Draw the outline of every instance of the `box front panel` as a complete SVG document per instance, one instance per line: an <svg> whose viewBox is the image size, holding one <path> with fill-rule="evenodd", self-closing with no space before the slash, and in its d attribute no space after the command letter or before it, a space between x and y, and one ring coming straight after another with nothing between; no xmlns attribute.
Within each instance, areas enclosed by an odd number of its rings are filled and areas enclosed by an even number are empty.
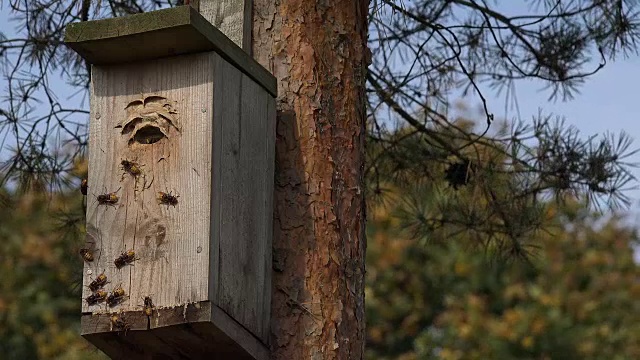
<svg viewBox="0 0 640 360"><path fill-rule="evenodd" d="M213 98L213 67L217 54L202 53L131 64L97 67L92 69L92 82L87 209L87 247L94 255L94 260L85 264L83 297L98 301L93 305L83 300L82 312L133 310L142 310L147 296L157 308L208 300L211 171ZM103 302L99 291L93 292L88 286L104 272L107 283L102 288L108 295L108 301ZM121 288L125 296L119 297L112 292Z"/></svg>

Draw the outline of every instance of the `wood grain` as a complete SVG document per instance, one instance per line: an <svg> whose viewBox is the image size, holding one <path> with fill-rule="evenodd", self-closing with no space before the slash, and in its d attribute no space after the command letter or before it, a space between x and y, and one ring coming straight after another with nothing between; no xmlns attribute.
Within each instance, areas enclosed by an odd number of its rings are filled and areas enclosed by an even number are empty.
<svg viewBox="0 0 640 360"><path fill-rule="evenodd" d="M275 153L276 131L276 99L268 95L267 100L267 119L264 149L266 169L264 176L263 189L265 196L262 200L264 205L264 210L266 214L261 225L261 237L264 238L264 260L261 271L265 274L262 298L262 308L260 312L263 319L260 338L267 344L270 344L271 335L271 312L272 290L273 256L272 258L273 246L273 229L274 187L276 158Z"/></svg>
<svg viewBox="0 0 640 360"><path fill-rule="evenodd" d="M141 311L129 311L118 315L127 320L132 328L126 331L113 331L109 325L108 315L83 315L81 323L82 335L112 358L119 359L147 359L151 358L192 359L208 358L219 359L252 359L267 360L270 352L260 341L218 307L207 301L177 307L160 309L153 316L151 329L146 329L147 319Z"/></svg>
<svg viewBox="0 0 640 360"><path fill-rule="evenodd" d="M193 8L189 5L121 17L69 24L65 32L65 44L74 50L91 64L101 65L150 60L184 54L215 51L263 86L273 95L277 96L277 84L273 75L252 58L247 51L237 45Z"/></svg>
<svg viewBox="0 0 640 360"><path fill-rule="evenodd" d="M213 141L221 145L214 147L214 162L220 164L219 172L214 172L214 198L220 201L219 210L213 214L218 219L214 228L212 244L217 244L218 259L210 262L217 265L217 272L212 275L212 300L232 317L260 338L263 342L268 343L270 320L269 316L271 261L272 202L275 124L274 99L251 79L223 60L216 64L216 79L214 83L214 97L220 106L214 106L214 117L217 123Z"/></svg>
<svg viewBox="0 0 640 360"><path fill-rule="evenodd" d="M103 304L90 306L83 300L83 336L112 356L146 357L160 350L179 358L205 354L228 355L237 358L267 358L270 327L273 184L275 161L275 100L270 92L225 57L215 51L125 64L93 66L92 74L91 113L89 148L89 203L87 209L88 238L94 242L99 254L95 262L85 265L83 299L92 294L86 286L104 270L110 283L104 289L110 291L121 285L127 295L125 301L109 309ZM153 101L151 97L165 98L167 109L175 109L175 127L167 126L166 137L152 144L131 142L131 137L116 126L132 115L127 106L136 100ZM124 338L114 332L105 310L124 315L130 326ZM118 269L113 260L127 250L135 250L136 262ZM143 173L136 177L124 171L120 162L125 159L136 163ZM167 206L158 202L158 191L179 196L176 206ZM111 206L95 202L97 195L115 192L119 201ZM156 308L149 320L142 315L143 298L150 296ZM140 117L149 121L156 115L148 113L151 106L141 107ZM162 107L156 107L156 113L164 111Z"/></svg>
<svg viewBox="0 0 640 360"><path fill-rule="evenodd" d="M213 52L132 64L94 67L92 73L92 99L89 146L89 197L87 213L87 227L90 235L99 240L96 245L100 250L100 260L85 266L84 284L88 285L92 277L104 270L111 284L107 284L107 291L121 284L130 298L113 310L132 310L141 308L143 296L151 296L157 306L170 306L204 300L208 298L209 248L212 115L212 66L219 56ZM127 145L127 137L120 135L120 129L113 128L125 115L125 105L142 95L160 95L175 101L183 132L170 128L169 138L156 143ZM129 266L116 270L113 261L121 253L132 248L139 259ZM143 174L137 180L122 171L120 164L122 159L133 160L140 164ZM118 189L119 202L114 206L101 205L94 201L96 195ZM176 207L169 207L159 204L156 198L158 191L178 193L180 198ZM82 312L99 311L97 306L89 306L83 301ZM85 287L83 298L91 293Z"/></svg>
<svg viewBox="0 0 640 360"><path fill-rule="evenodd" d="M252 0L199 0L199 10L203 17L216 27L230 39L249 54L251 53Z"/></svg>

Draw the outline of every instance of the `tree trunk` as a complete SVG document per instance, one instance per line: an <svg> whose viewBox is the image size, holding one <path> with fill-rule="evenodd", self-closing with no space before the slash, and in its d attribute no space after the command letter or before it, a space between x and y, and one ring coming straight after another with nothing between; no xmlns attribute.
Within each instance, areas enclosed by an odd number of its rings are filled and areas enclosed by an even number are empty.
<svg viewBox="0 0 640 360"><path fill-rule="evenodd" d="M365 83L368 50L366 46L368 0L324 0L254 0L253 15L253 56L278 78L278 119L277 126L273 256L274 264L271 347L273 359L362 359L364 349L364 281L365 229L364 185Z"/></svg>

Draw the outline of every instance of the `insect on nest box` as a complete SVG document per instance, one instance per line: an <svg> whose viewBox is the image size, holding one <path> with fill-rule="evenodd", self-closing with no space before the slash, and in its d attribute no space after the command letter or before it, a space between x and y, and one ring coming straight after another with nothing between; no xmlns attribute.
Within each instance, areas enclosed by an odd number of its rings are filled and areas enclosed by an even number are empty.
<svg viewBox="0 0 640 360"><path fill-rule="evenodd" d="M87 232L95 240L81 255L84 260L84 283L82 299L82 335L108 355L115 357L157 356L199 358L218 354L222 358L245 359L268 359L271 289L271 261L273 184L275 156L275 112L276 82L274 77L189 6L184 6L124 17L72 24L66 30L66 43L92 65L88 177L80 189L87 197ZM135 348L139 353L126 353Z"/></svg>

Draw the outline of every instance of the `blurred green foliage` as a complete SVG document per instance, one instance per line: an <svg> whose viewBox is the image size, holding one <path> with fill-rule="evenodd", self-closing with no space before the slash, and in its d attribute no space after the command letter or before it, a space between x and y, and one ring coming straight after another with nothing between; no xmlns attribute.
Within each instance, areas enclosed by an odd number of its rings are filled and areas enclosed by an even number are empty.
<svg viewBox="0 0 640 360"><path fill-rule="evenodd" d="M472 228L465 230L455 218L484 211L485 202L501 198L501 192L509 191L503 175L498 171L455 189L446 182L446 165L425 164L416 153L413 163L408 162L408 180L397 176L380 177L369 199L367 264L366 287L367 359L640 359L640 267L633 260L633 247L638 245L636 232L617 214L603 215L593 211L574 197L566 197L567 201L535 204L545 220L533 230L521 234L521 243L528 247L523 254L506 253L500 243L511 241L509 236L494 235L498 241L483 246L482 236ZM413 168L425 167L435 180L411 176Z"/></svg>
<svg viewBox="0 0 640 360"><path fill-rule="evenodd" d="M76 254L83 243L84 223L82 196L79 191L53 195L39 191L30 191L15 193L4 190L2 194L3 204L0 208L0 282L0 359L102 359L107 358L79 336L80 327L82 272L82 259Z"/></svg>
<svg viewBox="0 0 640 360"><path fill-rule="evenodd" d="M528 257L505 257L499 241L483 247L477 238L484 232L474 230L464 231L459 222L441 211L472 213L488 201L478 187L491 186L499 199L505 181L499 172L483 178L481 184L470 181L457 189L447 184L447 165L414 161L402 177L378 177L377 187L385 194L369 194L368 238L366 303L367 309L367 359L638 359L640 355L640 270L632 256L632 246L637 245L635 230L622 223L619 215L603 216L571 198L564 203L541 203L537 208L544 213L544 225L523 235L523 244L534 244L540 247L527 250ZM79 336L82 264L77 252L84 242L83 199L78 191L53 195L31 190L20 194L3 191L0 229L0 359L102 359L107 358ZM412 177L411 166L428 167L433 177L425 180ZM497 234L498 240L509 241L509 237ZM87 171L81 164L78 176Z"/></svg>

